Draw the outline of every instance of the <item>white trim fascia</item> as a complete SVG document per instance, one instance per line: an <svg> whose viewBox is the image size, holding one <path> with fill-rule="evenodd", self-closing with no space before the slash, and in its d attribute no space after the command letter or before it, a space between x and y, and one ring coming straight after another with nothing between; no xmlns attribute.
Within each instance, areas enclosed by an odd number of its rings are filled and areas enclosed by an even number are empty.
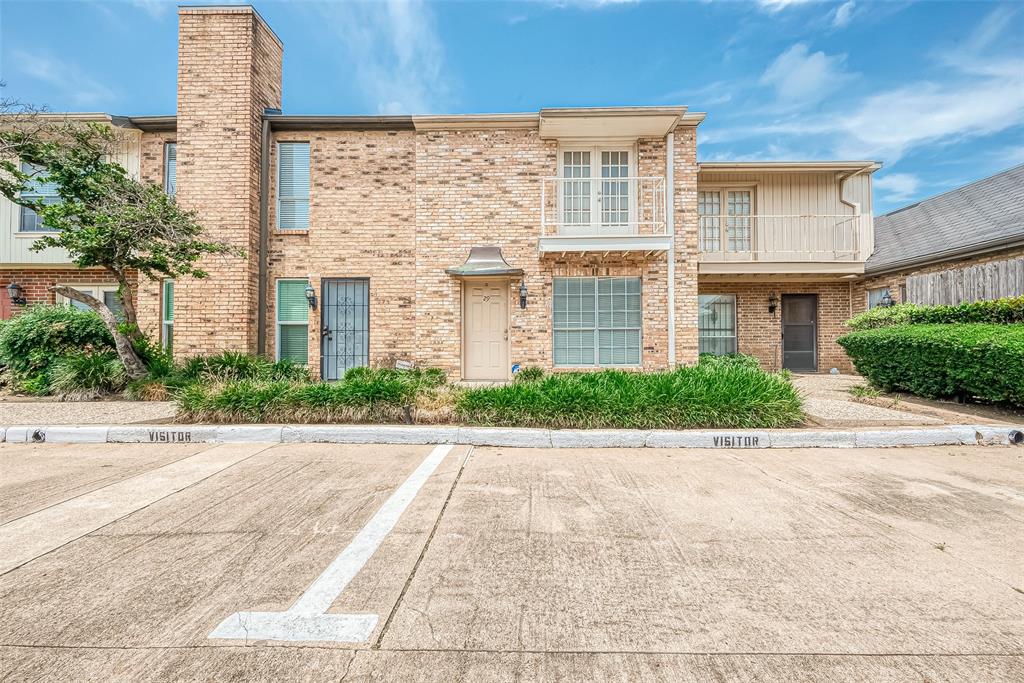
<svg viewBox="0 0 1024 683"><path fill-rule="evenodd" d="M548 236L539 238L539 248L542 253L551 252L591 252L620 251L664 251L671 248L673 241L672 237L665 235L629 235L627 236Z"/></svg>

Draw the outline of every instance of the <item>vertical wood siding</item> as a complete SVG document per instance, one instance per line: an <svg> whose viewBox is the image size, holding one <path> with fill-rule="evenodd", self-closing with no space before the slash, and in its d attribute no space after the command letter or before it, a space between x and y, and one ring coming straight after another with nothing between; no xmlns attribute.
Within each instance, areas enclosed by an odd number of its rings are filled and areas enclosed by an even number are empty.
<svg viewBox="0 0 1024 683"><path fill-rule="evenodd" d="M911 276L906 279L907 302L929 305L947 304L951 305L982 300L989 300L1024 295L1024 258L986 263L962 268Z"/></svg>

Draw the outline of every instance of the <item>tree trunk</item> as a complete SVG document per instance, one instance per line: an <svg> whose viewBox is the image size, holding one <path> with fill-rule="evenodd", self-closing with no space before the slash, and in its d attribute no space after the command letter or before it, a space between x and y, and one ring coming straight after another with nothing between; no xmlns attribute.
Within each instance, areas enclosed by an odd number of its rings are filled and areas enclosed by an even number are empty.
<svg viewBox="0 0 1024 683"><path fill-rule="evenodd" d="M132 326L131 332L133 336L139 336L140 332L137 322L137 314L134 303L132 286L124 272L119 271L112 269L108 269L114 276L118 282L121 299L126 323Z"/></svg>
<svg viewBox="0 0 1024 683"><path fill-rule="evenodd" d="M144 377L147 373L147 369L136 353L129 338L120 332L117 319L103 301L67 286L56 286L49 289L65 297L87 305L99 315L113 337L118 355L125 367L128 377L133 380Z"/></svg>

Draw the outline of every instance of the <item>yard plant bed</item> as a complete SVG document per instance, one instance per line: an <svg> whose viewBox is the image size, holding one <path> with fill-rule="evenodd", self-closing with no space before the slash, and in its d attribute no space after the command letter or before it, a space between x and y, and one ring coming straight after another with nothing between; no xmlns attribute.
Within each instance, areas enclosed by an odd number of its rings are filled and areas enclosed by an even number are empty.
<svg viewBox="0 0 1024 683"><path fill-rule="evenodd" d="M178 392L179 421L211 423L329 423L333 422L455 424L516 427L670 429L707 428L774 428L798 425L803 417L800 398L786 374L771 374L759 369L751 358L707 359L695 366L664 372L630 372L614 370L547 374L532 371L506 386L466 389L446 385L439 370L405 371L382 369L355 369L336 383L243 380L189 385Z"/></svg>

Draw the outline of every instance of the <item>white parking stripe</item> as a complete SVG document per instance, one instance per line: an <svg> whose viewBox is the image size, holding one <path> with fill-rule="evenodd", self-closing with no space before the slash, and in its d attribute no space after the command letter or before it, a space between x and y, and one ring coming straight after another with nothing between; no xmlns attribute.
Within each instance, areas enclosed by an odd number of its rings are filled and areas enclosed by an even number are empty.
<svg viewBox="0 0 1024 683"><path fill-rule="evenodd" d="M452 445L440 445L435 447L419 466L388 499L348 545L286 612L239 612L228 617L210 634L210 638L303 641L363 642L368 639L379 619L377 614L352 615L344 614L326 614L328 609L376 551L428 479L452 449Z"/></svg>

